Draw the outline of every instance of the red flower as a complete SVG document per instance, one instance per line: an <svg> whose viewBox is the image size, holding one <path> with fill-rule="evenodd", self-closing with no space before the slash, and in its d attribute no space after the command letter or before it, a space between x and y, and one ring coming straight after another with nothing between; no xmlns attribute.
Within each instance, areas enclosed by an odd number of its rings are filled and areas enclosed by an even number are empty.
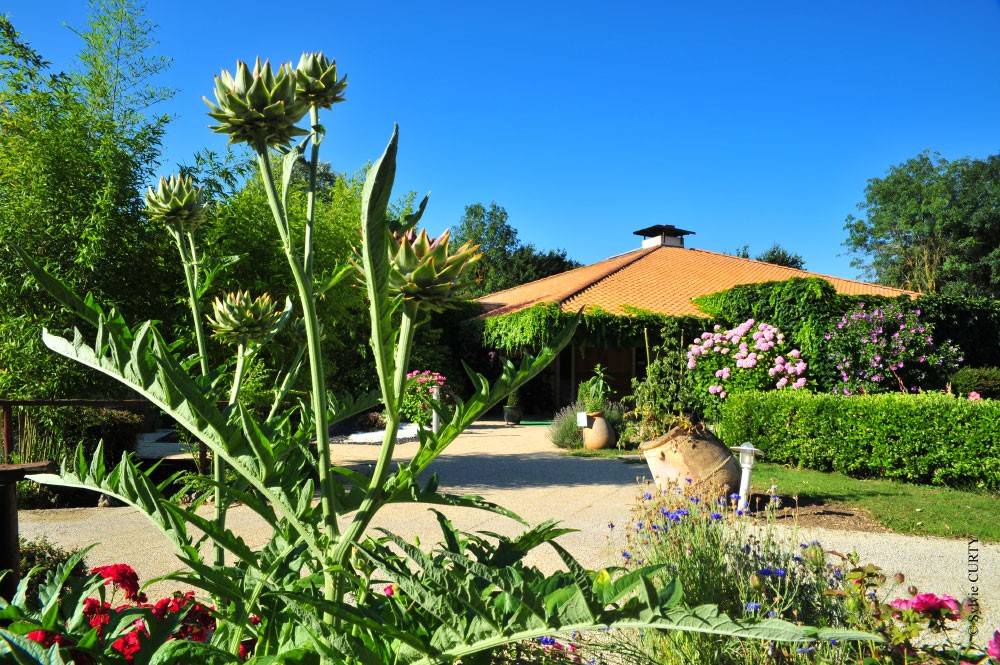
<svg viewBox="0 0 1000 665"><path fill-rule="evenodd" d="M239 644L238 651L238 658L242 661L247 661L252 654L257 642L257 638L251 638L244 640Z"/></svg>
<svg viewBox="0 0 1000 665"><path fill-rule="evenodd" d="M146 595L139 593L139 584L138 577L133 568L123 563L101 566L93 568L91 572L100 576L105 579L105 584L111 583L114 587L124 591L126 599L136 602L146 602Z"/></svg>
<svg viewBox="0 0 1000 665"><path fill-rule="evenodd" d="M103 627L109 624L111 616L110 611L110 604L95 598L87 598L84 600L83 611L84 617L88 620L88 624L93 628L97 629L98 637L103 637Z"/></svg>
<svg viewBox="0 0 1000 665"><path fill-rule="evenodd" d="M37 643L46 648L56 645L62 645L66 643L66 638L62 635L51 631L43 630L36 630L28 632L25 636L26 638Z"/></svg>
<svg viewBox="0 0 1000 665"><path fill-rule="evenodd" d="M123 655L126 661L130 662L134 660L135 656L141 649L140 636L141 627L121 636L112 643L111 647Z"/></svg>

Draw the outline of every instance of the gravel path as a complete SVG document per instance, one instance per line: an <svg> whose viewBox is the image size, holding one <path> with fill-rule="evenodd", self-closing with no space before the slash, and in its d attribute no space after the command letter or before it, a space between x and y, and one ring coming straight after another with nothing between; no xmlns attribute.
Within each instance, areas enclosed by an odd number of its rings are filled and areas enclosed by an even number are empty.
<svg viewBox="0 0 1000 665"><path fill-rule="evenodd" d="M479 494L512 510L532 524L553 518L579 531L564 536L560 541L588 567L601 567L617 560L622 543L609 541L607 523L626 523L630 506L647 476L646 466L613 460L565 457L546 440L546 427L532 426L508 428L496 423L478 423L464 434L430 467L440 478L442 488L454 492ZM818 539L826 548L846 553L853 550L891 575L900 570L920 589L964 597L971 593L969 553L977 556L979 600L983 609L983 627L1000 627L1000 545L857 531L838 531L802 528L794 537L804 540ZM145 581L178 568L165 538L138 513L130 508L81 508L73 509L19 511L22 535L29 538L43 536L64 547L78 547L98 543L87 558L93 562L131 562ZM375 524L427 543L437 540L439 532L434 514L419 505L387 506ZM516 533L519 525L505 518L470 509L450 508L443 511L462 529ZM229 512L228 524L252 546L265 542L264 525L247 510L237 506ZM335 444L333 450L337 462L362 467L373 463L378 447L370 445ZM546 570L556 569L561 563L550 547L534 551L532 562ZM407 459L416 451L416 443L404 443L397 447L396 459ZM153 592L169 591L174 585L160 584Z"/></svg>

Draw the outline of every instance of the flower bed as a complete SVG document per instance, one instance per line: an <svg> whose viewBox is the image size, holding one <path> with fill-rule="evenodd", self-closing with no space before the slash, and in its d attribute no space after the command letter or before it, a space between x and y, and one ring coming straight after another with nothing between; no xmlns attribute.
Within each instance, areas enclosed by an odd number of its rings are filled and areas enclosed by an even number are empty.
<svg viewBox="0 0 1000 665"><path fill-rule="evenodd" d="M1000 489L1000 402L992 400L971 400L933 393L910 395L900 393L847 397L823 394L801 392L754 392L731 396L723 405L719 427L720 437L730 445L749 440L762 450L768 461L791 464L823 471L834 470L856 477L878 477L913 482L977 488L993 491Z"/></svg>
<svg viewBox="0 0 1000 665"><path fill-rule="evenodd" d="M609 527L626 531L621 559L625 567L661 566L664 575L678 581L687 605L715 604L741 620L756 621L766 617L790 622L869 632L881 638L870 642L849 644L833 638L791 645L717 638L694 634L674 635L662 632L616 631L606 639L584 643L582 651L595 662L651 662L666 664L754 665L768 663L884 664L907 663L984 663L1000 649L1000 634L980 629L978 641L968 640L969 620L977 613L974 601L962 602L948 595L923 592L909 584L901 572L890 577L876 566L862 562L856 554L827 551L819 541L801 542L794 532L777 526L772 518L781 507L776 495L767 507L752 516L738 509L738 494L723 498L690 494L687 486L643 493L626 525Z"/></svg>

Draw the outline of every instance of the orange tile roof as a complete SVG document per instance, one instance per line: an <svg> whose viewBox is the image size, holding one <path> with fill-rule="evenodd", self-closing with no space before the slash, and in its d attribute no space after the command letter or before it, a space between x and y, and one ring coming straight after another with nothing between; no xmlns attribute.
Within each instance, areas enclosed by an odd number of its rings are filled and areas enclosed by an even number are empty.
<svg viewBox="0 0 1000 665"><path fill-rule="evenodd" d="M589 265L478 298L487 310L485 317L514 312L542 302L557 302L566 312L595 306L614 313L625 313L624 306L675 316L682 315L706 316L692 302L693 298L729 289L737 285L790 279L794 277L817 277L829 281L838 293L850 295L917 296L916 292L815 273L699 249L659 246L629 252Z"/></svg>

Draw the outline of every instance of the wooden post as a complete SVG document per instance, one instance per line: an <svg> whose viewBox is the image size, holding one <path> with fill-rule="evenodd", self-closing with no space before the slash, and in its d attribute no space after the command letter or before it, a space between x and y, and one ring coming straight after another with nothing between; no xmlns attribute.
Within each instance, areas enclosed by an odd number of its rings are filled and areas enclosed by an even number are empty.
<svg viewBox="0 0 1000 665"><path fill-rule="evenodd" d="M26 475L50 472L55 468L51 462L36 463L11 465L7 464L0 465L0 571L8 571L0 581L0 598L11 599L16 591L19 579L19 567L20 559L16 491L17 482L24 479Z"/></svg>
<svg viewBox="0 0 1000 665"><path fill-rule="evenodd" d="M13 451L12 408L11 404L5 403L2 408L2 424L3 446L3 463L6 464L10 463Z"/></svg>

